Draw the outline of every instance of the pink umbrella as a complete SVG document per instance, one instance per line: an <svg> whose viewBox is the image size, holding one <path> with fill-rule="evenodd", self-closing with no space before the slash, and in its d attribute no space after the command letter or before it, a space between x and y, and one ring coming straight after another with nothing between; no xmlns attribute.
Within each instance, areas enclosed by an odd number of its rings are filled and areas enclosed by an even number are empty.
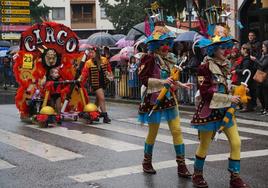
<svg viewBox="0 0 268 188"><path fill-rule="evenodd" d="M120 50L122 51L119 52L121 60L129 60L132 55L133 57L134 53L134 47L130 46L132 47L126 47Z"/></svg>
<svg viewBox="0 0 268 188"><path fill-rule="evenodd" d="M80 44L79 42L79 51L86 51L84 50L94 47L92 45L84 43L85 44Z"/></svg>
<svg viewBox="0 0 268 188"><path fill-rule="evenodd" d="M118 42L117 40L116 46L122 48L126 47L131 46L135 43L134 42L133 40L127 40L124 38L120 39Z"/></svg>
<svg viewBox="0 0 268 188"><path fill-rule="evenodd" d="M111 62L115 61L116 62L121 61L120 54L119 53L115 55L110 58L109 61Z"/></svg>
<svg viewBox="0 0 268 188"><path fill-rule="evenodd" d="M79 39L79 45L84 44L86 44L88 39Z"/></svg>

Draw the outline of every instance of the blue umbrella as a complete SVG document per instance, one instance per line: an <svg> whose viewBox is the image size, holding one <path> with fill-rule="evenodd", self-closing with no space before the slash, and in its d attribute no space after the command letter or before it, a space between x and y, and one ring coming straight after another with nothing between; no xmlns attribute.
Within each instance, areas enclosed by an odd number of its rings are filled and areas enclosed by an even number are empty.
<svg viewBox="0 0 268 188"><path fill-rule="evenodd" d="M187 31L189 32L182 33L178 35L174 41L177 42L193 42L198 38L202 37L200 34L194 31Z"/></svg>
<svg viewBox="0 0 268 188"><path fill-rule="evenodd" d="M0 57L3 57L7 56L7 53L9 49L8 47L0 47Z"/></svg>

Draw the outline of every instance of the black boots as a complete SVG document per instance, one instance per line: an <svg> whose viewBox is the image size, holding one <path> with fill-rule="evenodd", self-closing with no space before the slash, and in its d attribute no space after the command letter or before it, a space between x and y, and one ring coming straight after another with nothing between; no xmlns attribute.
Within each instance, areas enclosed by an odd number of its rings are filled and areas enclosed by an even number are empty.
<svg viewBox="0 0 268 188"><path fill-rule="evenodd" d="M177 166L178 164L177 171L179 176L181 177L188 178L192 176L190 172L189 171L186 166L184 157L178 156L176 158Z"/></svg>
<svg viewBox="0 0 268 188"><path fill-rule="evenodd" d="M100 117L103 117L103 123L110 123L111 121L111 120L108 116L107 112L101 112L100 115Z"/></svg>
<svg viewBox="0 0 268 188"><path fill-rule="evenodd" d="M146 154L146 152L144 155L144 159L142 163L143 169L144 172L150 174L156 174L156 172L152 165L152 155L150 154Z"/></svg>

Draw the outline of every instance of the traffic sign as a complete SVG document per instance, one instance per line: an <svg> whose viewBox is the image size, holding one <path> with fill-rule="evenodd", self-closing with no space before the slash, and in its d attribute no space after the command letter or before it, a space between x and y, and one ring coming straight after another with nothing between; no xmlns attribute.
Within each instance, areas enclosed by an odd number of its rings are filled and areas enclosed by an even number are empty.
<svg viewBox="0 0 268 188"><path fill-rule="evenodd" d="M3 0L5 1L1 1L1 5L4 6L21 6L25 7L30 6L30 2L28 1L7 1Z"/></svg>
<svg viewBox="0 0 268 188"><path fill-rule="evenodd" d="M2 39L9 40L16 40L20 39L21 35L20 33L2 33L1 36L2 34Z"/></svg>
<svg viewBox="0 0 268 188"><path fill-rule="evenodd" d="M30 28L32 26L28 25L3 25L1 26L0 27L0 31L4 32L15 31L24 31Z"/></svg>
<svg viewBox="0 0 268 188"><path fill-rule="evenodd" d="M26 17L2 17L2 22L5 23L30 23L31 19Z"/></svg>
<svg viewBox="0 0 268 188"><path fill-rule="evenodd" d="M2 9L2 14L18 14L19 15L20 14L25 15L29 15L30 14L30 10L28 9Z"/></svg>

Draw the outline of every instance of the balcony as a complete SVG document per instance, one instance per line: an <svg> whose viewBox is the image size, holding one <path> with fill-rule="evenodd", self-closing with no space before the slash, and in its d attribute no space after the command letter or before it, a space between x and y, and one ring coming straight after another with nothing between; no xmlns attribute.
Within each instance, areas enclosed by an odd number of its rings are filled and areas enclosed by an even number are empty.
<svg viewBox="0 0 268 188"><path fill-rule="evenodd" d="M95 4L84 3L78 4L71 4L71 12L72 10L71 19L71 25L72 29L92 29L96 28L96 17ZM78 3L77 1L76 3Z"/></svg>

